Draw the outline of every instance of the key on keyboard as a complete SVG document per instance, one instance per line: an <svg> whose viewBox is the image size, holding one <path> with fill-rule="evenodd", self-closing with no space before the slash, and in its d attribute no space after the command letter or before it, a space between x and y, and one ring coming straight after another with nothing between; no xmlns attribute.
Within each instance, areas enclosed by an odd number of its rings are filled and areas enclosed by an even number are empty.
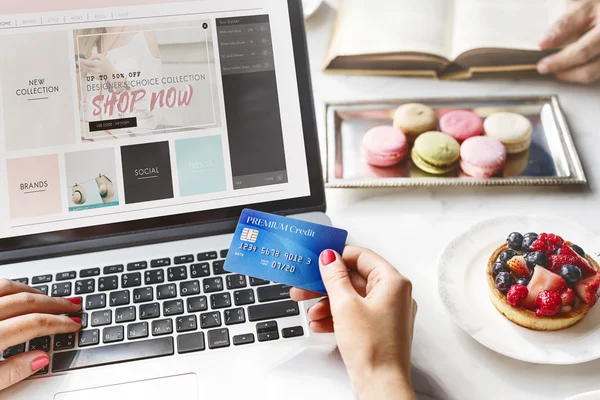
<svg viewBox="0 0 600 400"><path fill-rule="evenodd" d="M91 293L95 291L95 280L93 279L86 279L88 280L84 280L76 281L75 286L75 294L78 294L76 295Z"/></svg>
<svg viewBox="0 0 600 400"><path fill-rule="evenodd" d="M255 342L254 334L249 333L251 334L246 334L238 335L233 337L233 344L236 345L241 345L250 344Z"/></svg>
<svg viewBox="0 0 600 400"><path fill-rule="evenodd" d="M75 279L77 274L76 275L76 271L70 271L66 272L58 273L56 276L56 280L58 281L62 281L66 280Z"/></svg>
<svg viewBox="0 0 600 400"><path fill-rule="evenodd" d="M86 278L90 277L99 276L100 274L100 268L89 268L91 269L87 269L81 270L79 274L80 278Z"/></svg>
<svg viewBox="0 0 600 400"><path fill-rule="evenodd" d="M122 288L127 288L140 286L141 284L141 273L139 272L134 272L136 273L123 274L121 278L121 284Z"/></svg>
<svg viewBox="0 0 600 400"><path fill-rule="evenodd" d="M296 315L299 315L298 303L291 301L282 301L284 302L269 303L258 305L248 307L248 311L249 321L253 322L279 318Z"/></svg>
<svg viewBox="0 0 600 400"><path fill-rule="evenodd" d="M224 270L224 260L220 260L218 261L214 261L213 264L213 274L216 275L220 275L228 273L228 272Z"/></svg>
<svg viewBox="0 0 600 400"><path fill-rule="evenodd" d="M86 305L86 309L89 310L98 309L106 307L106 294L102 293L102 294L89 295L87 296L85 301Z"/></svg>
<svg viewBox="0 0 600 400"><path fill-rule="evenodd" d="M91 325L92 327L108 325L112 323L112 310L103 310L99 311L96 311L91 314Z"/></svg>
<svg viewBox="0 0 600 400"><path fill-rule="evenodd" d="M170 319L156 320L152 321L152 335L155 336L160 336L169 334L173 333L173 328L172 319L168 318Z"/></svg>
<svg viewBox="0 0 600 400"><path fill-rule="evenodd" d="M171 265L171 259L169 258L161 258L163 259L159 259L153 260L151 262L151 268L163 267Z"/></svg>
<svg viewBox="0 0 600 400"><path fill-rule="evenodd" d="M50 350L50 336L46 336L42 337L39 337L34 339L29 342L29 351L41 350L47 352L51 351Z"/></svg>
<svg viewBox="0 0 600 400"><path fill-rule="evenodd" d="M187 278L187 267L183 266L180 266L176 267L172 267L168 268L167 274L169 282L175 281L186 280Z"/></svg>
<svg viewBox="0 0 600 400"><path fill-rule="evenodd" d="M139 322L141 323L136 323L128 325L127 330L128 328L128 339L131 340L137 339L144 338L148 337L149 333L148 332L148 323L146 322Z"/></svg>
<svg viewBox="0 0 600 400"><path fill-rule="evenodd" d="M182 335L177 336L177 341L178 353L181 354L205 350L204 333L199 331L198 333L194 333Z"/></svg>
<svg viewBox="0 0 600 400"><path fill-rule="evenodd" d="M179 256L175 257L174 262L176 265L190 263L194 262L194 257L191 253L190 255Z"/></svg>
<svg viewBox="0 0 600 400"><path fill-rule="evenodd" d="M246 277L243 275L236 274L234 275L228 275L226 278L227 284L227 288L230 289L228 290L245 288L247 286Z"/></svg>
<svg viewBox="0 0 600 400"><path fill-rule="evenodd" d="M238 309L233 309L225 310L224 312L225 324L227 325L231 325L243 323L246 321L245 317L245 313L243 308L236 308Z"/></svg>
<svg viewBox="0 0 600 400"><path fill-rule="evenodd" d="M274 285L270 286L266 286L257 288L257 295L259 303L266 302L278 300L289 299L290 297L290 291L291 287L287 285Z"/></svg>
<svg viewBox="0 0 600 400"><path fill-rule="evenodd" d="M7 359L25 352L25 347L26 345L27 344L24 343L10 347L5 350L4 349L3 355L4 359Z"/></svg>
<svg viewBox="0 0 600 400"><path fill-rule="evenodd" d="M103 329L103 343L110 343L119 342L124 340L124 327L122 326L114 326L112 327L108 327Z"/></svg>
<svg viewBox="0 0 600 400"><path fill-rule="evenodd" d="M84 368L118 363L128 361L140 360L171 355L174 355L174 345L172 336L144 341L129 342L117 344L110 347L111 351L107 351L103 347L88 349L71 351L58 353L54 355L52 367L52 372L62 372Z"/></svg>
<svg viewBox="0 0 600 400"><path fill-rule="evenodd" d="M209 349L213 349L227 347L230 345L229 338L229 332L227 328L212 330L207 332L208 340L208 345Z"/></svg>
<svg viewBox="0 0 600 400"><path fill-rule="evenodd" d="M120 273L124 271L124 265L111 265L113 266L108 266L104 267L103 271L104 275L107 275L116 273Z"/></svg>
<svg viewBox="0 0 600 400"><path fill-rule="evenodd" d="M234 301L236 306L246 305L255 303L255 298L253 289L248 289L246 290L235 291L234 294Z"/></svg>
<svg viewBox="0 0 600 400"><path fill-rule="evenodd" d="M79 336L78 347L84 347L96 345L99 343L99 329L92 329L94 330L80 331ZM63 352L58 354L64 354ZM55 357L56 360L56 354Z"/></svg>
<svg viewBox="0 0 600 400"><path fill-rule="evenodd" d="M65 282L63 283L57 283L52 285L52 297L66 297L71 295L71 290L72 287L71 282Z"/></svg>
<svg viewBox="0 0 600 400"><path fill-rule="evenodd" d="M202 262L200 261L205 261L217 259L217 255L216 251L212 251L208 252L200 253L197 255L197 261Z"/></svg>
<svg viewBox="0 0 600 400"><path fill-rule="evenodd" d="M213 309L217 309L226 308L231 306L231 301L230 294L226 292L226 293L213 294L210 298L211 300L211 308Z"/></svg>
<svg viewBox="0 0 600 400"><path fill-rule="evenodd" d="M52 276L53 275L49 274L48 275L34 276L31 283L34 285L44 283L48 283L52 281Z"/></svg>
<svg viewBox="0 0 600 400"><path fill-rule="evenodd" d="M130 294L128 290L122 290L124 291L111 292L109 296L109 302L111 307L120 306L129 304L130 300Z"/></svg>
<svg viewBox="0 0 600 400"><path fill-rule="evenodd" d="M167 299L173 298L177 296L177 289L175 284L164 284L166 285L161 285L157 286L157 298L158 300Z"/></svg>
<svg viewBox="0 0 600 400"><path fill-rule="evenodd" d="M140 305L139 309L140 315L140 319L149 319L156 318L160 316L160 312L159 305L158 303L152 303L148 304L144 304Z"/></svg>
<svg viewBox="0 0 600 400"><path fill-rule="evenodd" d="M183 296L188 296L198 294L200 293L200 285L198 279L193 281L181 282L180 285L180 294L183 298Z"/></svg>
<svg viewBox="0 0 600 400"><path fill-rule="evenodd" d="M205 262L204 263L196 264L192 264L190 268L190 276L193 278L206 277L210 275L210 270L209 263Z"/></svg>
<svg viewBox="0 0 600 400"><path fill-rule="evenodd" d="M134 262L127 264L127 270L129 271L133 271L142 270L147 268L147 262L145 261L137 261L139 262Z"/></svg>
<svg viewBox="0 0 600 400"><path fill-rule="evenodd" d="M176 318L176 326L177 332L185 332L192 331L197 329L197 319L195 315L192 315L188 316L184 316Z"/></svg>
<svg viewBox="0 0 600 400"><path fill-rule="evenodd" d="M57 351L57 350L70 349L74 347L75 345L75 333L69 333L67 334L59 334L55 335L54 340L54 350Z"/></svg>
<svg viewBox="0 0 600 400"><path fill-rule="evenodd" d="M188 298L186 302L187 302L187 310L190 314L191 313L199 311L204 311L208 309L207 300L206 296L197 296L199 297Z"/></svg>
<svg viewBox="0 0 600 400"><path fill-rule="evenodd" d="M118 323L123 323L135 321L136 317L136 307L134 306L128 306L130 307L117 308L115 311L115 322Z"/></svg>
<svg viewBox="0 0 600 400"><path fill-rule="evenodd" d="M114 290L118 288L118 276L109 276L107 277L102 277L98 279L98 287L100 291L105 291ZM106 273L106 268L105 271Z"/></svg>
<svg viewBox="0 0 600 400"><path fill-rule="evenodd" d="M217 312L212 312L200 314L200 318L201 328L204 329L210 328L217 327L221 326L221 323L220 312L216 311Z"/></svg>
<svg viewBox="0 0 600 400"><path fill-rule="evenodd" d="M157 270L150 270L145 272L145 282L146 284L150 284L163 283L164 281L164 272L161 268Z"/></svg>
<svg viewBox="0 0 600 400"><path fill-rule="evenodd" d="M203 280L204 293L208 293L215 292L224 290L223 289L223 281L221 277L215 277L211 278L207 278Z"/></svg>
<svg viewBox="0 0 600 400"><path fill-rule="evenodd" d="M176 300L166 301L163 304L163 315L166 316L177 315L182 314L184 313L184 309L183 300L179 299Z"/></svg>
<svg viewBox="0 0 600 400"><path fill-rule="evenodd" d="M144 288L140 288L134 289L133 294L133 299L134 303L139 303L152 301L154 300L153 289L152 287L142 287Z"/></svg>

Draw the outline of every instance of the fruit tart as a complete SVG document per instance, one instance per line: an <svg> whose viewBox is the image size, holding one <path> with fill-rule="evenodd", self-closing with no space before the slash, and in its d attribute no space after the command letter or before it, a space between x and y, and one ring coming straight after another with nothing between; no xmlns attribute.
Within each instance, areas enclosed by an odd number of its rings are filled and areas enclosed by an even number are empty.
<svg viewBox="0 0 600 400"><path fill-rule="evenodd" d="M524 235L514 231L508 236L506 243L497 248L489 259L486 272L492 302L497 310L512 322L529 329L543 331L553 331L568 328L582 320L596 303L600 294L600 266L580 247L554 234L544 233L539 234L531 232Z"/></svg>

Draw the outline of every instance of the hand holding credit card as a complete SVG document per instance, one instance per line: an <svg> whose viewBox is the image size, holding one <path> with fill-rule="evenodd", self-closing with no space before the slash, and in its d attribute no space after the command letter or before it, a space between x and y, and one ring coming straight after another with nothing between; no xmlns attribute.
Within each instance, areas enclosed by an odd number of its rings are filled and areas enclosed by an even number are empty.
<svg viewBox="0 0 600 400"><path fill-rule="evenodd" d="M330 249L342 254L344 249L348 233L344 230L262 212L246 209L242 213L224 265L226 271L237 273L293 286L315 292L326 294L326 290L319 270L319 257L322 251Z"/></svg>

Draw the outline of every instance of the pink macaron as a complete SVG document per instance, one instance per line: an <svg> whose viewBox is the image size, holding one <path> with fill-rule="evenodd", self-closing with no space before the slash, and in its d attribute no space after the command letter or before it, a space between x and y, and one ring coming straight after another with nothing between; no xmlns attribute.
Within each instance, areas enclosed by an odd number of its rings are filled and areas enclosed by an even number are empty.
<svg viewBox="0 0 600 400"><path fill-rule="evenodd" d="M473 177L482 178L487 178L497 175L503 168L505 164L507 155L505 146L497 139L485 136L477 136L465 140L461 146L460 152L461 158L460 164L462 171Z"/></svg>
<svg viewBox="0 0 600 400"><path fill-rule="evenodd" d="M369 165L380 167L389 167L397 164L405 158L408 152L408 144L405 134L399 130L389 126L378 126L367 131L362 140L362 153L365 160Z"/></svg>
<svg viewBox="0 0 600 400"><path fill-rule="evenodd" d="M484 124L482 119L473 112L466 110L454 110L444 114L439 120L440 130L444 133L454 137L457 141L462 142L471 137L482 135L484 130Z"/></svg>

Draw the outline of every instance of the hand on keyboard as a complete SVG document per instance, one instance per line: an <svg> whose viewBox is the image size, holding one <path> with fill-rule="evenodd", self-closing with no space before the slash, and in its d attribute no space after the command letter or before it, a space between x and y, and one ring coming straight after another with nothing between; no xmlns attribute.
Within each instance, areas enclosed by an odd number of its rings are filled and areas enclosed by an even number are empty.
<svg viewBox="0 0 600 400"><path fill-rule="evenodd" d="M41 292L26 285L5 279L0 279L0 350L3 354L5 361L0 364L0 391L13 385L39 371L48 368L49 360L47 353L50 349L50 335L60 333L68 333L80 330L79 319L56 314L75 314L81 309L81 298L68 299L48 297ZM25 353L25 344L30 341L30 349L36 349Z"/></svg>
<svg viewBox="0 0 600 400"><path fill-rule="evenodd" d="M323 333L334 332L338 346L352 380L358 392L359 398L378 399L398 398L403 399L413 399L414 395L410 381L410 356L414 325L417 307L412 297L412 286L410 281L399 273L393 266L372 251L356 247L347 246L342 257L329 249L323 252L320 258L320 269L329 297L309 308L310 327L314 332ZM317 294L293 287L290 293L293 300L300 301L322 297Z"/></svg>

